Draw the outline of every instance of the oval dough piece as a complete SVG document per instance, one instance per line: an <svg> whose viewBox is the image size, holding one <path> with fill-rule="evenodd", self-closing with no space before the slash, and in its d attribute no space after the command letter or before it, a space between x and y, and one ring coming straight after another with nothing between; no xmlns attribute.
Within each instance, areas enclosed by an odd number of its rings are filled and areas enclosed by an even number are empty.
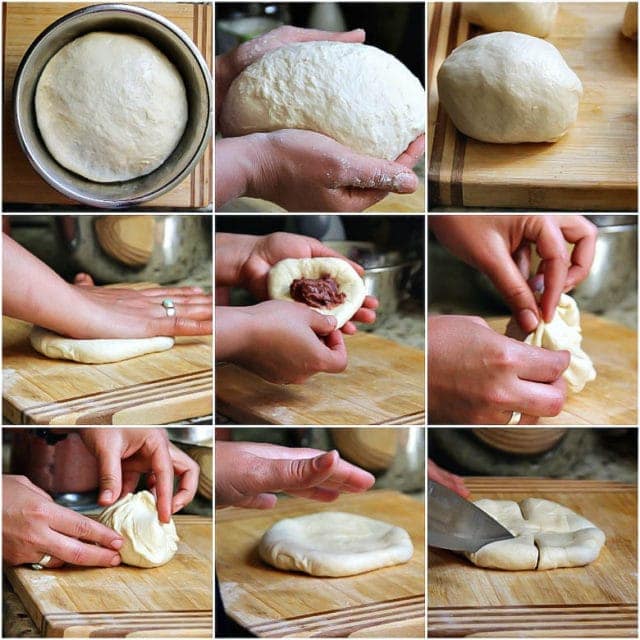
<svg viewBox="0 0 640 640"><path fill-rule="evenodd" d="M438 88L440 101L456 127L463 133L478 140L496 143L551 142L558 140L576 121L583 89L580 80L568 66L557 49L547 41L520 33L498 32L475 37L456 48L443 63L438 73Z"/></svg>
<svg viewBox="0 0 640 640"><path fill-rule="evenodd" d="M507 570L543 570L566 567L584 566L596 560L605 541L605 534L590 521L564 506L549 500L529 498L517 503L513 501L482 499L473 503L503 525L514 535L514 539L494 542L484 546L476 552L464 554L477 566Z"/></svg>
<svg viewBox="0 0 640 640"><path fill-rule="evenodd" d="M629 2L627 4L623 20L622 33L625 37L632 39L637 39L637 26L638 4L637 2Z"/></svg>
<svg viewBox="0 0 640 640"><path fill-rule="evenodd" d="M168 350L174 345L174 337L157 337L134 339L75 339L64 337L41 327L34 326L29 336L30 342L34 349L45 356L54 359L65 359L83 363L96 364L116 362L156 352Z"/></svg>
<svg viewBox="0 0 640 640"><path fill-rule="evenodd" d="M124 541L123 545L119 551L123 563L133 566L148 568L164 565L171 560L177 551L179 538L172 518L169 523L163 523L159 521L155 499L149 491L143 491L135 494L129 494L104 510L99 517L99 522L112 529L122 536Z"/></svg>
<svg viewBox="0 0 640 640"><path fill-rule="evenodd" d="M366 295L364 282L352 266L343 259L331 257L322 258L286 259L279 262L271 268L268 277L268 292L270 298L294 301L290 293L290 285L296 279L302 278L319 279L326 273L335 279L340 291L346 295L344 302L330 309L311 307L315 311L327 315L334 315L337 320L337 330L350 320L362 304Z"/></svg>
<svg viewBox="0 0 640 640"><path fill-rule="evenodd" d="M315 514L282 520L273 525L264 535L259 546L260 557L269 564L279 569L301 571L316 576L335 577L353 575L384 567L407 562L413 556L413 547L410 537L404 529L378 520L349 513L335 512L321 512Z"/></svg>
<svg viewBox="0 0 640 640"><path fill-rule="evenodd" d="M514 31L538 37L546 37L554 25L558 9L558 2L462 2L462 15L467 21L480 26L488 31Z"/></svg>
<svg viewBox="0 0 640 640"><path fill-rule="evenodd" d="M267 53L244 70L233 82L224 100L221 118L221 130L226 137L283 129L304 129L324 134L360 153L393 161L425 130L426 95L420 81L395 57L375 47L359 44L318 41L284 46Z"/></svg>
<svg viewBox="0 0 640 640"><path fill-rule="evenodd" d="M49 152L64 167L92 181L99 182L125 181L150 173L164 163L181 139L188 119L188 106L185 85L177 69L160 50L143 37L121 33L93 32L74 40L60 49L48 62L41 75L36 89L35 104L38 127Z"/></svg>

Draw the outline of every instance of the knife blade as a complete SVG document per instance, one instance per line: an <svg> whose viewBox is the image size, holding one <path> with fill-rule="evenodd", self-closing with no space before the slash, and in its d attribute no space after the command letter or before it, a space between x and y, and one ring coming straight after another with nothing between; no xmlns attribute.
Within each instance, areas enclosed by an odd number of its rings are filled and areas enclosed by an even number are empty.
<svg viewBox="0 0 640 640"><path fill-rule="evenodd" d="M446 487L429 479L428 484L428 545L455 551L475 552L483 546L492 542L515 538L508 530L485 512Z"/></svg>

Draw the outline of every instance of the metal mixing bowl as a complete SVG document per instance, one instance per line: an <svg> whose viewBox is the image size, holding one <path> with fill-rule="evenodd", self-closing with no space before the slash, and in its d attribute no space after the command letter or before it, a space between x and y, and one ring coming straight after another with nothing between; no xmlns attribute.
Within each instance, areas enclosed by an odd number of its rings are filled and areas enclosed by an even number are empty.
<svg viewBox="0 0 640 640"><path fill-rule="evenodd" d="M68 197L91 206L105 208L120 208L133 206L157 197L178 185L192 170L202 155L210 138L212 103L212 94L210 74L203 57L188 36L168 19L143 8L120 4L103 4L90 6L73 12L56 21L38 36L22 59L14 84L14 114L17 136L24 151L36 171L53 187ZM183 136L170 156L158 169L147 175L128 181L108 183L99 183L88 180L62 167L47 150L38 130L35 111L35 93L40 74L52 56L72 40L93 31L109 31L131 33L144 37L158 47L178 69L185 84L189 107L188 122Z"/></svg>

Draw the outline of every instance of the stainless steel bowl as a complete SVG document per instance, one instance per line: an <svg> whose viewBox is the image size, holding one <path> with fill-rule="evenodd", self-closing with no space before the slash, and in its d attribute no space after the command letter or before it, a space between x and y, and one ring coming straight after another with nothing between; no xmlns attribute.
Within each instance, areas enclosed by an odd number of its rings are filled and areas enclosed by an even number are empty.
<svg viewBox="0 0 640 640"><path fill-rule="evenodd" d="M203 57L188 36L168 19L143 8L120 4L101 4L80 9L57 20L38 36L22 59L14 84L14 115L16 132L22 148L36 171L53 187L68 197L91 206L103 208L122 208L136 205L157 197L175 187L190 173L202 155L210 138L212 105L212 94L210 74ZM99 183L88 180L62 167L50 154L41 137L37 126L34 98L39 77L50 58L69 42L87 33L101 30L131 33L144 37L156 46L175 64L185 83L189 107L189 116L184 134L169 158L158 169L147 175L128 181L109 183Z"/></svg>

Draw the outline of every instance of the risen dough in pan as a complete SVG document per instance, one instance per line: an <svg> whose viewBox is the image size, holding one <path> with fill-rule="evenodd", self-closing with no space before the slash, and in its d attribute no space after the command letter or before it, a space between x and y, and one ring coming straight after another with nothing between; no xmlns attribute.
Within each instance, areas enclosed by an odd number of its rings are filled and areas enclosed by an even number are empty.
<svg viewBox="0 0 640 640"><path fill-rule="evenodd" d="M135 494L129 494L104 510L98 518L101 523L113 529L123 537L124 542L119 552L123 563L134 566L145 568L157 567L167 563L176 554L178 538L173 518L167 523L160 523L158 516L155 499L149 491L142 491Z"/></svg>
<svg viewBox="0 0 640 640"><path fill-rule="evenodd" d="M488 31L511 31L523 33L538 37L546 37L552 29L558 11L558 3L554 2L462 2L462 15L469 22L479 25Z"/></svg>
<svg viewBox="0 0 640 640"><path fill-rule="evenodd" d="M406 562L413 556L413 545L407 532L401 528L376 519L343 512L321 512L315 514L282 520L273 525L264 535L259 546L260 557L266 562L277 568L304 572L316 576L336 577L353 575Z"/></svg>
<svg viewBox="0 0 640 640"><path fill-rule="evenodd" d="M340 292L346 295L344 302L330 309L314 308L317 312L327 315L334 315L337 320L337 328L342 327L355 313L361 306L366 295L364 282L352 266L343 259L331 257L291 259L282 260L271 268L268 278L268 292L271 299L293 300L290 293L290 285L296 279L302 278L319 279L325 274L330 275L338 284Z"/></svg>
<svg viewBox="0 0 640 640"><path fill-rule="evenodd" d="M174 150L184 132L188 117L188 106L184 82L175 66L148 40L135 35L106 32L93 32L73 40L58 51L45 66L37 85L35 103L38 127L49 152L64 167L90 180L97 182L125 181L148 174L160 166Z"/></svg>
<svg viewBox="0 0 640 640"><path fill-rule="evenodd" d="M157 337L134 339L77 339L67 338L40 327L34 326L29 336L31 344L36 351L52 359L65 359L83 363L97 364L115 362L147 354L170 349L174 343L174 337Z"/></svg>

